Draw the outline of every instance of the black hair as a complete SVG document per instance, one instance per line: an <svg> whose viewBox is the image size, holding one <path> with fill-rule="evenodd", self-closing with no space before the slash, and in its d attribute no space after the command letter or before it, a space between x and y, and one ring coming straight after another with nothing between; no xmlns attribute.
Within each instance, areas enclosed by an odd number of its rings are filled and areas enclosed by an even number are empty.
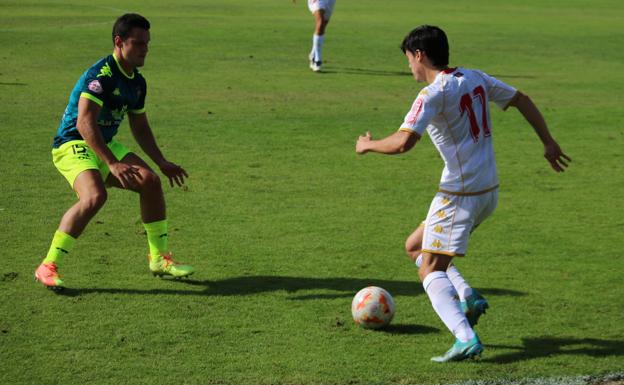
<svg viewBox="0 0 624 385"><path fill-rule="evenodd" d="M449 46L446 34L439 27L427 25L421 25L410 32L404 39L400 47L404 53L408 51L414 54L419 50L424 51L434 66L441 68L448 65L449 59Z"/></svg>
<svg viewBox="0 0 624 385"><path fill-rule="evenodd" d="M147 31L150 29L150 24L148 20L144 17L138 14L134 13L128 13L119 17L116 21L113 27L112 33L113 43L116 36L120 36L122 39L126 39L130 35L132 28L139 28L143 29Z"/></svg>

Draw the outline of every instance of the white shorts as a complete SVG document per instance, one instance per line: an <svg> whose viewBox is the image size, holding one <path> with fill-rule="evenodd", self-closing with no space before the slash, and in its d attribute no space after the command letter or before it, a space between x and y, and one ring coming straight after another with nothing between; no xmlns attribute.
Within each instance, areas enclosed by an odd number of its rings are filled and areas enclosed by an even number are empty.
<svg viewBox="0 0 624 385"><path fill-rule="evenodd" d="M496 207L498 199L498 189L483 194L462 196L438 192L432 202L426 219L424 223L425 227L422 244L422 251L432 253L454 256L464 256L466 251L471 232L493 212Z"/></svg>
<svg viewBox="0 0 624 385"><path fill-rule="evenodd" d="M336 0L308 0L308 5L310 12L314 14L317 11L321 9L324 10L324 19L329 20L333 11Z"/></svg>

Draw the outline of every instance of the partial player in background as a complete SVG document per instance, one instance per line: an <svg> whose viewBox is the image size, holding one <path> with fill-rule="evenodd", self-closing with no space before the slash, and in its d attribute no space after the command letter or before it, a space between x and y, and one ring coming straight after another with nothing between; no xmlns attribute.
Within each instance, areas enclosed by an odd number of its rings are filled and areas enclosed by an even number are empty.
<svg viewBox="0 0 624 385"><path fill-rule="evenodd" d="M511 106L517 108L533 128L544 146L544 156L556 172L562 172L570 160L552 137L540 112L529 97L510 86L480 71L460 67L448 68L449 49L447 37L439 27L423 25L410 32L401 45L415 79L428 84L418 95L399 130L384 139L374 140L368 132L357 140L356 153L363 154L370 152L396 154L410 151L426 130L445 163L438 191L431 204L426 220L406 239L406 252L419 267L419 276L436 312L455 337L454 345L443 355L431 359L436 362L459 361L479 355L483 352L483 345L472 328L488 306L487 301L468 285L452 262L453 257L464 257L471 232L494 211L498 198L498 180L492 143L492 129L488 103L493 102L504 110Z"/></svg>
<svg viewBox="0 0 624 385"><path fill-rule="evenodd" d="M322 50L324 42L324 35L335 5L335 0L308 0L308 5L310 12L314 15L315 21L315 30L313 36L312 48L309 57L309 64L311 69L315 72L321 71L322 61Z"/></svg>
<svg viewBox="0 0 624 385"><path fill-rule="evenodd" d="M102 59L85 71L74 87L55 137L52 151L53 161L58 170L67 180L77 194L78 202L66 211L54 236L47 255L35 272L35 278L49 288L56 289L64 286L57 269L64 256L69 253L86 226L104 204L107 198L106 187L110 186L137 192L140 198L140 210L149 245L149 267L154 275L188 276L195 271L191 266L178 264L172 259L169 251L165 200L159 176L138 156L113 139L124 117L127 113L132 133L136 141L169 180L170 185L182 185L187 174L183 168L165 158L157 145L145 112L146 81L137 68L143 66L147 54L150 37L148 20L138 14L125 14L116 20L112 34L114 53Z"/></svg>

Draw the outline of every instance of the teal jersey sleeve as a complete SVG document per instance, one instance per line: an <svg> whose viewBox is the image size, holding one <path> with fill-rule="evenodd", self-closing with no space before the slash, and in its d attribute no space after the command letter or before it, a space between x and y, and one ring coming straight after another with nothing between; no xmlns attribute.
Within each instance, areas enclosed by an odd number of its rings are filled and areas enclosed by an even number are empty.
<svg viewBox="0 0 624 385"><path fill-rule="evenodd" d="M99 105L101 109L97 119L97 124L106 142L110 142L117 133L118 128L127 112L136 113L145 112L146 81L137 69L130 76L122 69L114 55L110 55L102 59L85 71L73 88L69 101L57 130L53 145L55 148L70 140L79 140L83 139L77 129L78 105L80 98L85 98Z"/></svg>

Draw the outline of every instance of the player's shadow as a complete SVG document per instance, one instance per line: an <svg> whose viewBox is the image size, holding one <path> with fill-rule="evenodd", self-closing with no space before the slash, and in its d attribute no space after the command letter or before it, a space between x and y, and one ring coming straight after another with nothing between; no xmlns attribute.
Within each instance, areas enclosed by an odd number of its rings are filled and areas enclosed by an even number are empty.
<svg viewBox="0 0 624 385"><path fill-rule="evenodd" d="M242 295L252 295L262 293L282 291L294 295L288 298L295 300L328 299L353 296L357 291L367 286L379 286L387 290L393 295L419 295L423 293L422 286L416 281L404 281L367 278L327 277L328 278L277 276L241 276L213 281L187 281L188 284L204 286L205 294L219 296ZM306 294L302 292L324 290L332 291L332 293L314 293Z"/></svg>
<svg viewBox="0 0 624 385"><path fill-rule="evenodd" d="M344 74L361 75L384 76L412 76L411 72L407 71L396 71L380 70L360 68L338 67L333 67L333 66L328 69L324 69L319 73L324 74Z"/></svg>
<svg viewBox="0 0 624 385"><path fill-rule="evenodd" d="M519 361L559 355L582 355L594 357L619 356L624 355L624 340L607 340L591 338L562 338L546 336L540 337L526 337L522 339L522 346L516 346L489 344L485 344L485 348L508 349L516 350L512 352L494 356L490 358L484 358L480 361L503 364L512 363L516 363Z"/></svg>
<svg viewBox="0 0 624 385"><path fill-rule="evenodd" d="M220 280L164 279L163 288L153 289L100 288L67 288L57 293L66 296L78 296L93 293L118 294L167 295L230 296L251 295L282 291L293 295L288 298L291 300L303 300L328 299L352 297L359 290L367 286L379 286L387 290L394 296L409 296L420 295L424 293L422 286L416 279L412 281L365 278L331 277L323 278L311 277L263 276L243 276L228 278ZM521 296L526 294L515 290L491 288L479 288L478 290L485 295ZM170 284L199 287L203 290L189 290L178 287L172 288ZM304 293L308 291L315 291L323 290L332 291L329 293Z"/></svg>
<svg viewBox="0 0 624 385"><path fill-rule="evenodd" d="M411 281L391 280L368 278L348 278L344 277L338 278L333 277L327 278L278 276L243 276L214 281L196 281L188 280L183 282L192 285L205 286L204 294L218 296L241 295L251 295L260 293L282 291L289 293L296 293L301 291L318 290L330 290L336 293L306 294L291 296L291 300L327 299L345 297L351 297L362 288L369 286L378 286L384 288L394 296L410 296L424 294L422 286L417 280ZM526 294L518 291L503 289L490 289L486 288L478 290L485 295L493 294L497 295L520 296Z"/></svg>

